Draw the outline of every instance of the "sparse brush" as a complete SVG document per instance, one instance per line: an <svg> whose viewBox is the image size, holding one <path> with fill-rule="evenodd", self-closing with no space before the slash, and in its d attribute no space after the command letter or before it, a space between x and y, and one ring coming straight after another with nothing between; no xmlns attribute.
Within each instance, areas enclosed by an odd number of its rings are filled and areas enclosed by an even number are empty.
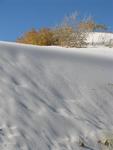
<svg viewBox="0 0 113 150"><path fill-rule="evenodd" d="M113 135L106 135L106 136L99 140L98 143L104 145L106 147L107 147L108 150L113 150Z"/></svg>

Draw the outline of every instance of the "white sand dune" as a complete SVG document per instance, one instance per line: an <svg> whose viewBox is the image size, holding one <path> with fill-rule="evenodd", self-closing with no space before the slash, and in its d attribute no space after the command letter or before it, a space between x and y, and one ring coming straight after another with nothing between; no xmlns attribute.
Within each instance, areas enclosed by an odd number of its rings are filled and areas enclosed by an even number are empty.
<svg viewBox="0 0 113 150"><path fill-rule="evenodd" d="M113 129L113 49L105 48L92 49L69 49L54 47L47 47L29 46L4 42L0 42L0 150L100 150L107 149L108 147L98 143L98 141L108 137L112 137ZM83 147L81 146L80 142L84 143Z"/></svg>
<svg viewBox="0 0 113 150"><path fill-rule="evenodd" d="M89 44L90 45L95 46L99 46L99 44L102 48L102 46L106 46L107 44L107 46L111 44L113 45L113 33L109 33L99 32L92 32L88 34L87 41Z"/></svg>

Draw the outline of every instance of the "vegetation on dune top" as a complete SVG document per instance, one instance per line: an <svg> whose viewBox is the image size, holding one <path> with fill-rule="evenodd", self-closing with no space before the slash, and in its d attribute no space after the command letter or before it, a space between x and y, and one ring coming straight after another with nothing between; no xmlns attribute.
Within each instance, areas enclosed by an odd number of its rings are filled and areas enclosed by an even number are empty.
<svg viewBox="0 0 113 150"><path fill-rule="evenodd" d="M21 43L37 45L45 46L54 45L62 46L67 47L77 47L79 48L88 46L86 40L89 32L100 31L105 30L103 31L107 30L107 27L105 25L96 23L91 17L86 18L88 19L83 20L79 20L78 18L78 14L76 13L70 15L65 17L62 22L62 23L57 26L58 27L50 28L42 28L38 30L34 29L34 28L27 32L26 32L20 37L16 40L16 42Z"/></svg>

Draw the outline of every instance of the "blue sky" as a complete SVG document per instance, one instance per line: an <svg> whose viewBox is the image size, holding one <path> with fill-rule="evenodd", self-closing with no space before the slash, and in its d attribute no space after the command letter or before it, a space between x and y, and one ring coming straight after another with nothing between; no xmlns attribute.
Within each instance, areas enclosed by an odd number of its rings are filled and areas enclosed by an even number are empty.
<svg viewBox="0 0 113 150"><path fill-rule="evenodd" d="M103 23L106 24L113 32L113 0L0 0L0 40L9 41L15 41L17 37L19 37L23 32L27 31L32 28L49 27L54 26L60 22L63 18L64 16L76 11L77 11L83 16L92 15L95 20L99 23Z"/></svg>

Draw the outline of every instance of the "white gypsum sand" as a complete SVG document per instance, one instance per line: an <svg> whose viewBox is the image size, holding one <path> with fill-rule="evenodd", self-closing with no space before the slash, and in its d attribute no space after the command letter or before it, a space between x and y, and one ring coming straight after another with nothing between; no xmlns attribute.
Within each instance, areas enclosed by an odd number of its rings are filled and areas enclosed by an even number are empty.
<svg viewBox="0 0 113 150"><path fill-rule="evenodd" d="M100 150L103 148L107 149L112 146L113 128L113 49L107 48L97 48L92 49L88 48L84 49L69 49L57 47L44 47L10 43L6 42L0 42L0 150Z"/></svg>
<svg viewBox="0 0 113 150"><path fill-rule="evenodd" d="M101 47L99 46L103 47L107 46L108 47L113 47L113 33L109 33L99 32L90 32L89 31L88 36L86 41L89 43L89 46L95 47L93 46L97 47Z"/></svg>

